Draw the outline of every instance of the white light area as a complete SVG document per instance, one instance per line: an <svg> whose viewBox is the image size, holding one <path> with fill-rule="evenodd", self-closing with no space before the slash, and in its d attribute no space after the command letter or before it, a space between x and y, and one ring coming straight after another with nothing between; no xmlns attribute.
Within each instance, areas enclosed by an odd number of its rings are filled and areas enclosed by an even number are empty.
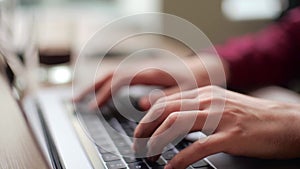
<svg viewBox="0 0 300 169"><path fill-rule="evenodd" d="M54 66L56 67L49 68L48 73L48 80L50 83L57 84L61 84L70 82L71 78L71 74L70 67L66 66Z"/></svg>
<svg viewBox="0 0 300 169"><path fill-rule="evenodd" d="M125 0L127 1L121 0L116 1L126 15L128 15L137 13L148 12L159 12L161 11L162 1L160 0Z"/></svg>
<svg viewBox="0 0 300 169"><path fill-rule="evenodd" d="M272 19L278 16L283 9L283 5L281 1L282 0L223 0L222 5L222 11L228 19L235 21L247 20L251 20L270 19Z"/></svg>
<svg viewBox="0 0 300 169"><path fill-rule="evenodd" d="M163 1L159 0L117 0L116 3L120 13L123 15L121 16L126 16L144 13L155 12L162 12L162 7ZM126 27L130 26L128 27L131 29L141 29L148 28L150 24L154 29L154 26L157 30L162 29L162 21L160 17L158 15L155 19L154 16L151 20L147 19L147 24L142 25L139 21L134 21L129 25L123 26Z"/></svg>

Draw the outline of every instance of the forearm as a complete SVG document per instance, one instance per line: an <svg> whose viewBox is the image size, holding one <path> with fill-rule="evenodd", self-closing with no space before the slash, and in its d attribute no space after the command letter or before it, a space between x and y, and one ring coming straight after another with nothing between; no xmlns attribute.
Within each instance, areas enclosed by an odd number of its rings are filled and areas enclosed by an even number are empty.
<svg viewBox="0 0 300 169"><path fill-rule="evenodd" d="M225 45L219 46L215 46L219 54L229 65L230 78L229 83L231 87L240 89L241 88L253 87L253 85L283 84L298 75L295 73L300 71L297 65L299 64L300 60L299 43L300 45L300 34L298 30L300 29L300 19L298 19L300 15L300 9L296 9L287 16L280 22L272 25L259 33L252 35L248 35L243 37L230 40Z"/></svg>

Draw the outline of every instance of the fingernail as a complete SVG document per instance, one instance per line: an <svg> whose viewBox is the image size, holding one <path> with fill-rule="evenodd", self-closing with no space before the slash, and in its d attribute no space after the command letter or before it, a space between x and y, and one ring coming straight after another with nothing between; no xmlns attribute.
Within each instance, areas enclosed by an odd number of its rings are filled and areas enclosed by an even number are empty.
<svg viewBox="0 0 300 169"><path fill-rule="evenodd" d="M150 105L149 107L149 102L147 97L143 97L142 99L141 97L139 104L141 108L145 110L149 109Z"/></svg>
<svg viewBox="0 0 300 169"><path fill-rule="evenodd" d="M172 165L171 164L167 164L164 168L165 169L173 169Z"/></svg>

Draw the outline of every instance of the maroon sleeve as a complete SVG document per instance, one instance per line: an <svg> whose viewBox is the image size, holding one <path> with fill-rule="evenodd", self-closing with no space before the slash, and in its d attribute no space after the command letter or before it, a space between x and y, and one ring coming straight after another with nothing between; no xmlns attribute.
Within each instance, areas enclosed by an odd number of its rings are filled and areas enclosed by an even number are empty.
<svg viewBox="0 0 300 169"><path fill-rule="evenodd" d="M229 63L230 74L228 86L239 89L250 87L254 85L283 84L292 78L299 76L300 72L300 7L290 12L279 22L269 26L269 27L262 31L253 35L246 35L246 36L229 40L225 45L219 46L215 46L220 56Z"/></svg>

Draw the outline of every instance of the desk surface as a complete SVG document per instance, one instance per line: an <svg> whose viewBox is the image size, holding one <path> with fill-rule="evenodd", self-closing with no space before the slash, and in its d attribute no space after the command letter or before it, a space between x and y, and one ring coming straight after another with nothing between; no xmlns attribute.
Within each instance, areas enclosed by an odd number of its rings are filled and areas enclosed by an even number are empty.
<svg viewBox="0 0 300 169"><path fill-rule="evenodd" d="M0 168L3 169L44 169L49 168L46 163L44 158L28 126L23 114L20 109L10 92L10 88L2 76L0 76L0 104L1 102L0 111L0 134L1 132L0 141Z"/></svg>

